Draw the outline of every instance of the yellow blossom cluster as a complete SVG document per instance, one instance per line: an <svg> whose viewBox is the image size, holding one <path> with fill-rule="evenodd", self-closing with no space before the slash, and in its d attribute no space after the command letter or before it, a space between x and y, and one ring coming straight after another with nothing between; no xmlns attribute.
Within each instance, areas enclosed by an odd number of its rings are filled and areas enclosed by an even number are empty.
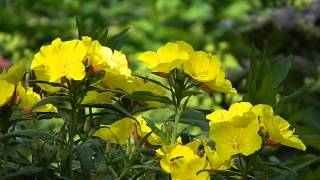
<svg viewBox="0 0 320 180"><path fill-rule="evenodd" d="M137 135L133 133L137 130L138 139L139 139L145 136L149 133L152 132L148 138L147 137L147 142L153 145L163 145L166 143L161 138L154 133L153 133L151 129L147 124L146 120L140 115L135 117L135 120L130 118L126 118L119 120L108 126L107 126L102 127L96 131L93 135L98 137L108 142L120 144L127 144L131 135Z"/></svg>
<svg viewBox="0 0 320 180"><path fill-rule="evenodd" d="M219 110L207 115L207 119L209 119L210 131L209 136L216 144L216 149L217 153L224 157L229 158L233 155L238 154L242 154L246 156L253 154L261 148L263 138L266 138L266 143L270 140L276 143L296 148L302 150L306 150L306 147L300 139L294 134L294 130L289 129L290 124L285 120L279 116L273 114L272 106L261 104L254 106L247 102L234 103L228 110Z"/></svg>
<svg viewBox="0 0 320 180"><path fill-rule="evenodd" d="M19 103L19 105L22 110L22 112L27 114L31 112L32 107L41 100L41 96L33 91L33 89L29 87L26 90L23 86L21 82L24 76L26 67L26 61L22 60L21 60L6 71L0 74L0 108L10 102L10 101L14 103ZM47 104L34 109L33 112L57 112L57 109L51 104Z"/></svg>
<svg viewBox="0 0 320 180"><path fill-rule="evenodd" d="M185 73L193 79L198 81L202 83L202 89L208 91L216 91L226 93L236 94L237 92L235 88L232 88L232 84L229 80L225 79L225 74L223 70L219 59L217 56L207 53L203 51L195 51L192 46L185 42L181 41L178 41L175 43L170 42L163 46L159 48L156 52L150 51L145 52L139 55L138 59L142 61L150 70L156 74L167 74L171 71L176 68L182 69Z"/></svg>
<svg viewBox="0 0 320 180"><path fill-rule="evenodd" d="M258 151L267 143L280 144L302 150L307 150L304 144L293 131L289 129L290 125L285 119L275 114L271 106L263 104L253 105L248 102L233 103L228 110L222 109L214 111L206 116L209 121L210 130L205 141L195 140L183 145L179 139L173 144L169 145L160 135L155 133L142 116L138 115L133 118L124 118L108 125L101 125L92 135L111 143L127 145L133 137L136 142L149 135L146 142L159 148L156 152L160 159L160 164L164 171L171 174L172 179L179 180L197 179L204 180L211 179L208 170L226 170L231 168L234 155L240 154L246 156L252 155ZM97 88L119 89L129 94L139 91L146 91L163 97L166 93L166 89L157 84L148 82L141 78L132 75L125 54L119 51L113 50L108 47L103 46L97 41L85 36L78 40L63 41L59 38L55 39L50 45L43 46L32 61L31 68L37 80L50 82L46 84L39 83L39 87L48 92L56 92L60 89L49 85L49 83L57 83L64 84L68 81L83 81L89 73L98 73L103 72L105 76L93 85ZM149 51L142 53L138 58L153 72L157 74L168 74L176 69L182 70L188 78L195 80L200 83L203 90L237 94L230 81L226 79L220 60L217 56L201 51L194 50L192 46L182 40L174 43L169 42L155 52ZM37 112L58 112L57 108L50 103L36 108L33 107L44 97L34 92L32 87L24 87L22 81L25 73L26 61L21 61L0 75L0 108L6 105L15 98L24 113ZM97 104L110 103L117 94L109 91L99 92L89 89L82 99L81 104ZM209 140L214 142L214 147L206 144ZM146 102L153 106L158 106L157 102ZM162 124L155 124L160 130Z"/></svg>

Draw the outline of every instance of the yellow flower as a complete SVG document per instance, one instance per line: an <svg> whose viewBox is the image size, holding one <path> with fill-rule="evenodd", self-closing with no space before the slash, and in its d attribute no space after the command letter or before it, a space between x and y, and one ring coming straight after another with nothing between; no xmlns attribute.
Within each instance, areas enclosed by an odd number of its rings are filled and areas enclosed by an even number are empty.
<svg viewBox="0 0 320 180"><path fill-rule="evenodd" d="M108 142L120 144L127 144L133 128L134 126L134 122L132 119L128 118L124 118L115 122L109 126L107 127L103 127L94 132L93 136L99 137L100 138Z"/></svg>
<svg viewBox="0 0 320 180"><path fill-rule="evenodd" d="M229 158L226 159L218 154L215 150L213 150L208 146L204 146L205 153L210 163L210 169L215 170L226 170L231 168L231 159Z"/></svg>
<svg viewBox="0 0 320 180"><path fill-rule="evenodd" d="M20 82L17 86L17 94L19 97L20 102L19 103L22 108L22 111L25 113L30 113L30 111L34 105L38 103L41 99L40 95L32 91L34 90L28 86L27 89L24 88ZM32 112L57 112L57 108L55 107L51 104L48 104L41 106L33 110Z"/></svg>
<svg viewBox="0 0 320 180"><path fill-rule="evenodd" d="M113 76L106 77L101 81L101 85L106 88L119 89L120 89L130 94L131 94L136 91L146 91L150 92L154 94L163 96L166 93L164 88L156 84L149 82L145 81L141 78L135 76L131 76L128 78L123 77L125 76L118 76L115 75ZM146 101L146 102L149 107L161 107L162 105L161 103L153 101Z"/></svg>
<svg viewBox="0 0 320 180"><path fill-rule="evenodd" d="M194 79L201 82L205 82L210 81L215 79L217 75L221 72L221 68L220 61L217 56L212 55L202 51L196 51L192 53L191 54L188 60L183 64L184 72L190 76Z"/></svg>
<svg viewBox="0 0 320 180"><path fill-rule="evenodd" d="M26 65L26 61L22 60L15 64L6 71L1 74L0 75L0 79L6 80L9 83L13 84L17 84L23 78L25 71Z"/></svg>
<svg viewBox="0 0 320 180"><path fill-rule="evenodd" d="M173 180L209 180L210 178L209 173L206 171L198 172L206 169L207 163L206 158L204 157L196 157L189 160L187 160L184 158L178 158L172 161L170 167L171 165L171 176Z"/></svg>
<svg viewBox="0 0 320 180"><path fill-rule="evenodd" d="M240 118L243 119L252 119L256 118L255 114L251 112L251 108L254 107L248 102L241 102L239 103L235 103L231 105L228 111L223 109L217 110L211 113L206 116L207 119L210 120L210 124L226 121L238 121L236 120Z"/></svg>
<svg viewBox="0 0 320 180"><path fill-rule="evenodd" d="M26 62L27 61L19 61L19 62L10 67L7 71L2 72L0 75L0 107L4 106L11 98L13 96L15 88L15 86L23 77L25 72Z"/></svg>
<svg viewBox="0 0 320 180"><path fill-rule="evenodd" d="M97 104L110 103L111 101L111 99L114 95L114 93L110 92L101 92L101 93L94 91L88 91L82 102L82 104Z"/></svg>
<svg viewBox="0 0 320 180"><path fill-rule="evenodd" d="M201 142L199 141L194 141L185 145L176 144L169 146L164 146L160 149L157 150L157 156L161 157L160 164L163 169L167 172L171 174L172 179L180 180L185 179L201 179L205 180L209 179L209 173L204 171L198 174L199 171L204 170L207 166L207 162L205 157L201 157L196 154L198 149Z"/></svg>
<svg viewBox="0 0 320 180"><path fill-rule="evenodd" d="M226 159L236 154L242 154L246 156L250 155L261 148L261 144L262 142L261 138L258 133L260 127L257 119L252 119L249 121L246 119L239 119L238 118L239 122L233 121L227 122L229 121L216 123L210 126L210 137L216 144L216 150L219 155Z"/></svg>
<svg viewBox="0 0 320 180"><path fill-rule="evenodd" d="M82 39L82 43L87 49L87 59L91 65L100 69L103 69L108 68L107 62L105 60L104 54L112 53L112 51L110 48L99 45L101 44L96 40L92 41L91 37L85 36L84 36L80 39Z"/></svg>
<svg viewBox="0 0 320 180"><path fill-rule="evenodd" d="M239 103L236 103L231 106L228 111L223 110L219 110L208 115L207 114L207 119L210 119L210 130L209 135L212 140L216 143L216 149L218 154L227 159L233 155L240 153L247 156L251 154L260 149L262 140L258 133L260 128L259 122L256 115L251 111L252 105L247 102L243 102Z"/></svg>
<svg viewBox="0 0 320 180"><path fill-rule="evenodd" d="M68 79L78 80L82 80L85 76L85 67L83 61L86 56L87 52L87 48L82 44L80 40L74 40L62 42L60 38L56 38L51 44L52 45L42 46L39 52L35 55L31 65L31 69L34 70L35 76L36 74L37 79L46 81L51 82L60 82L61 77L65 77Z"/></svg>
<svg viewBox="0 0 320 180"><path fill-rule="evenodd" d="M158 49L157 52L149 51L143 53L139 55L138 59L144 62L145 65L154 72L157 72L168 73L172 70L178 67L183 63L189 58L189 53L193 51L193 47L188 44L182 41L179 41L175 43L170 42L163 46Z"/></svg>
<svg viewBox="0 0 320 180"><path fill-rule="evenodd" d="M136 117L137 122L138 120L139 126L137 128L138 133L140 137L144 137L145 136L153 130L148 126L146 121L145 121L141 115L140 115ZM155 145L164 145L165 143L160 137L153 133L151 133L147 140L150 144Z"/></svg>
<svg viewBox="0 0 320 180"><path fill-rule="evenodd" d="M258 117L262 127L267 133L269 135L269 139L277 143L279 143L283 145L295 148L305 151L306 147L303 142L299 139L297 135L294 135L294 130L289 129L290 125L286 120L281 117L277 115L274 115L272 107L268 105L260 104L253 107L252 111L257 114Z"/></svg>
<svg viewBox="0 0 320 180"><path fill-rule="evenodd" d="M157 95L164 95L165 93L165 89L160 86L156 84L146 81L145 81L141 78L133 76L130 77L126 79L122 78L119 78L115 80L110 80L110 88L119 89L121 89L125 91L130 94L131 94L136 91L147 91Z"/></svg>
<svg viewBox="0 0 320 180"><path fill-rule="evenodd" d="M232 88L232 85L230 81L226 79L225 80L225 75L223 71L222 70L217 74L216 78L210 81L206 82L202 85L202 89L206 91L211 92L215 91L225 93L229 93L234 95L237 94L237 90L234 88Z"/></svg>
<svg viewBox="0 0 320 180"><path fill-rule="evenodd" d="M109 73L111 73L117 75L121 75L125 77L129 77L131 75L131 71L128 67L128 65L126 57L122 52L114 50L114 51L108 47L102 46L97 40L93 41L90 37L84 36L83 38L82 36L82 41L83 45L87 48L87 60L89 60L90 64L95 67L99 69L103 70L107 73L106 74L105 78L108 79Z"/></svg>
<svg viewBox="0 0 320 180"><path fill-rule="evenodd" d="M15 86L13 84L9 83L5 80L0 79L0 107L4 106L11 98L14 92Z"/></svg>

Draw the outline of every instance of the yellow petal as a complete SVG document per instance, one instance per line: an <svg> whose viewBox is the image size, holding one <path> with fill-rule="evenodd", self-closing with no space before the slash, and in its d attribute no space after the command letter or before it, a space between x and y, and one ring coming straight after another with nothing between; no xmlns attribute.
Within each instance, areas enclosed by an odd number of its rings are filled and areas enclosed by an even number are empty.
<svg viewBox="0 0 320 180"><path fill-rule="evenodd" d="M56 82L60 80L60 78L65 77L69 79L82 80L85 76L85 68L83 62L87 54L87 48L82 44L80 40L74 40L62 42L61 39L57 38L50 45L46 46L42 46L39 52L35 55L33 60L31 64L31 69L34 70L37 78L47 78L43 80L51 82ZM43 71L39 74L45 74L44 77L37 76L37 71Z"/></svg>
<svg viewBox="0 0 320 180"><path fill-rule="evenodd" d="M179 180L195 180L193 179L202 180L209 180L210 178L209 173L205 171L198 173L200 171L205 169L206 165L206 161L205 157L199 158L201 157L196 157L188 161L189 160L183 158L177 159L171 162L170 164L170 168L172 179Z"/></svg>
<svg viewBox="0 0 320 180"><path fill-rule="evenodd" d="M32 88L29 87L28 86L26 90L21 83L21 81L17 86L17 93L19 97L20 100L19 105L24 109L28 111L31 110L34 105L38 103L41 99L40 95L34 92ZM55 107L51 104L48 104L44 105L34 109L33 112L57 112L57 108Z"/></svg>
<svg viewBox="0 0 320 180"><path fill-rule="evenodd" d="M129 138L131 134L134 124L133 120L129 118L125 118L120 120L119 120L112 124L108 127L101 128L94 132L93 136L96 136L104 140L112 143L123 144L127 144Z"/></svg>
<svg viewBox="0 0 320 180"><path fill-rule="evenodd" d="M259 118L260 124L264 131L262 131L266 133L269 135L269 139L277 143L302 150L305 151L306 147L303 142L299 139L297 135L294 135L294 130L289 130L290 124L286 120L279 116L274 114L272 107L268 105L262 104L258 104L260 105L255 105L252 109L252 110Z"/></svg>
<svg viewBox="0 0 320 180"><path fill-rule="evenodd" d="M206 119L210 120L210 123L222 122L226 121L230 121L232 117L230 113L226 110L220 109L221 110L217 110L211 113L206 116Z"/></svg>
<svg viewBox="0 0 320 180"><path fill-rule="evenodd" d="M22 60L20 61L9 68L7 72L5 72L0 75L0 79L3 79L12 84L16 84L23 78L25 71L26 65L26 61Z"/></svg>
<svg viewBox="0 0 320 180"><path fill-rule="evenodd" d="M211 167L212 170L226 170L230 168L231 166L231 159L229 158L226 159L218 154L215 150L212 150L209 146L205 146L204 148L206 155L209 160Z"/></svg>
<svg viewBox="0 0 320 180"><path fill-rule="evenodd" d="M82 104L92 104L90 103L97 104L110 103L111 101L111 99L114 95L114 93L110 92L101 92L101 93L94 91L88 91L82 102Z"/></svg>
<svg viewBox="0 0 320 180"><path fill-rule="evenodd" d="M0 79L0 107L4 106L11 98L14 92L15 87L14 85L10 83L5 80Z"/></svg>
<svg viewBox="0 0 320 180"><path fill-rule="evenodd" d="M148 51L143 53L138 56L138 59L142 61L146 66L154 72L157 72L168 73L172 70L178 67L189 58L189 51L193 50L191 46L188 44L184 42L180 42L174 43L170 42L165 45L161 47L157 50L157 52Z"/></svg>
<svg viewBox="0 0 320 180"><path fill-rule="evenodd" d="M262 141L258 133L259 129L260 129L259 124L257 119L251 119L251 121L238 119L238 121L234 121L226 122L215 123L210 126L210 137L216 144L216 150L222 157L226 159L230 157L235 154L242 154L246 156L252 154L256 151L260 149Z"/></svg>
<svg viewBox="0 0 320 180"><path fill-rule="evenodd" d="M138 120L139 126L140 127L137 127L138 132L139 136L143 137L145 136L153 130L148 126L146 121L145 121L141 115L140 115L136 117L137 122ZM160 137L153 133L150 134L152 135L149 135L148 139L147 139L150 144L155 145L164 145L165 143Z"/></svg>
<svg viewBox="0 0 320 180"><path fill-rule="evenodd" d="M265 120L264 123L269 135L269 138L274 141L280 143L280 144L295 148L305 151L306 149L306 147L303 142L299 139L297 135L294 135L294 130L291 130L289 129L290 125L288 122L279 116L276 116L268 121Z"/></svg>
<svg viewBox="0 0 320 180"><path fill-rule="evenodd" d="M208 82L205 82L204 84L207 88L213 90L211 91L215 91L225 93L229 93L234 95L237 94L237 90L236 89L232 87L232 85L230 81L226 79L224 79L224 72L220 71L221 72L217 74L216 79L212 80Z"/></svg>
<svg viewBox="0 0 320 180"><path fill-rule="evenodd" d="M217 75L221 70L220 60L215 56L206 53L202 51L194 51L190 56L188 60L183 64L184 71L194 79L201 82L205 82L210 81L216 78Z"/></svg>

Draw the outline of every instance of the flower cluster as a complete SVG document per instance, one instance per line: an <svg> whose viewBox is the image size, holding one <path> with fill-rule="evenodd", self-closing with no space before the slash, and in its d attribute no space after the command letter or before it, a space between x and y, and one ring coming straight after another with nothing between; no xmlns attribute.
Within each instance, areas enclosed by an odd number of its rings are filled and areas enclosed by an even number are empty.
<svg viewBox="0 0 320 180"><path fill-rule="evenodd" d="M0 90L1 94L0 99L0 107L12 104L17 103L21 109L22 112L26 114L31 113L32 107L42 99L41 96L33 91L33 88L29 87L25 88L22 84L23 77L25 73L26 62L22 60L17 63L11 67L6 71L0 74L0 85L1 83ZM33 112L57 112L57 109L51 104L47 104L33 109Z"/></svg>
<svg viewBox="0 0 320 180"><path fill-rule="evenodd" d="M199 88L207 92L216 92L237 94L237 90L233 88L231 82L225 78L225 74L218 56L202 51L197 51L190 45L184 41L169 42L155 52L149 51L140 54L138 58L155 74L166 79L168 84L163 84L155 80L149 81L133 74L128 66L126 55L121 52L102 45L96 40L86 36L80 39L63 41L59 38L55 39L50 45L43 46L31 62L31 79L37 84L34 88L26 86L31 80L24 77L27 62L21 61L0 74L0 108L18 104L24 114L47 112L57 113L64 111L62 117L66 117L66 126L69 130L66 141L71 149L75 145L74 138L81 138L76 142L85 141L88 136L94 139L100 138L106 142L127 147L132 143L137 144L143 143L145 148L152 147L156 152L160 165L165 172L170 174L172 178L177 180L188 179L210 180L210 171L226 170L236 167L234 157L239 156L244 157L256 154L265 146L279 144L303 150L307 150L305 144L289 128L291 124L275 113L270 105L263 104L253 105L248 102L240 102L232 104L228 110L222 109L214 111L206 116L210 129L207 136L191 139L187 144L183 144L178 129L181 114L186 106L190 97L203 91L195 93L187 90ZM149 120L141 115L141 109L134 111L135 106L141 107L141 100L147 108L160 107L165 103L176 112L174 122L154 123L150 124ZM116 109L122 117L116 121L107 123L97 122L92 112L95 107L94 111L100 112L99 108L105 108L106 112ZM55 107L51 102L38 104L44 97L43 93L49 96L53 94L69 103L66 107ZM85 131L76 133L78 127L84 126ZM136 95L138 91L142 97L129 98ZM88 124L77 125L81 120ZM93 81L96 75L100 75L98 79ZM88 106L90 113L85 112ZM165 129L168 124L170 128ZM90 117L89 121L86 117Z"/></svg>
<svg viewBox="0 0 320 180"><path fill-rule="evenodd" d="M225 78L225 74L222 68L221 63L219 59L216 55L209 54L203 51L195 51L192 46L185 42L181 41L178 41L175 43L170 42L165 45L157 50L157 52L148 51L141 54L138 59L144 62L146 66L152 70L156 74L167 74L171 71L176 68L182 69L185 73L193 79L202 83L202 89L208 91L216 91L226 93L236 94L237 93L236 89L232 88L231 82Z"/></svg>

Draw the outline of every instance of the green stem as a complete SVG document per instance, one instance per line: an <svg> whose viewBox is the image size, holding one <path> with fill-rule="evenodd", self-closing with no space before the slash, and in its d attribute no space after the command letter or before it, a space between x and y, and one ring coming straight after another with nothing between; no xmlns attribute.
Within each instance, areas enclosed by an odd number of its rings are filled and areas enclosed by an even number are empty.
<svg viewBox="0 0 320 180"><path fill-rule="evenodd" d="M248 178L248 169L247 160L245 156L240 156L239 154L238 158L239 156L239 162L241 167L242 175L242 180L247 180Z"/></svg>
<svg viewBox="0 0 320 180"><path fill-rule="evenodd" d="M69 150L69 156L68 163L70 167L69 168L70 171L69 174L72 180L73 177L72 166L73 157L72 159L72 157L74 145L74 138L76 134L76 129L75 124L76 126L77 108L77 96L75 90L74 84L71 82L68 83L68 84L70 96L71 102L70 100L71 106L71 114L68 125L69 139L68 138Z"/></svg>
<svg viewBox="0 0 320 180"><path fill-rule="evenodd" d="M174 125L171 137L171 143L170 143L171 145L175 144L176 140L177 136L176 138L178 127L178 126L180 119L181 114L181 110L180 106L178 106L176 107L176 111Z"/></svg>

